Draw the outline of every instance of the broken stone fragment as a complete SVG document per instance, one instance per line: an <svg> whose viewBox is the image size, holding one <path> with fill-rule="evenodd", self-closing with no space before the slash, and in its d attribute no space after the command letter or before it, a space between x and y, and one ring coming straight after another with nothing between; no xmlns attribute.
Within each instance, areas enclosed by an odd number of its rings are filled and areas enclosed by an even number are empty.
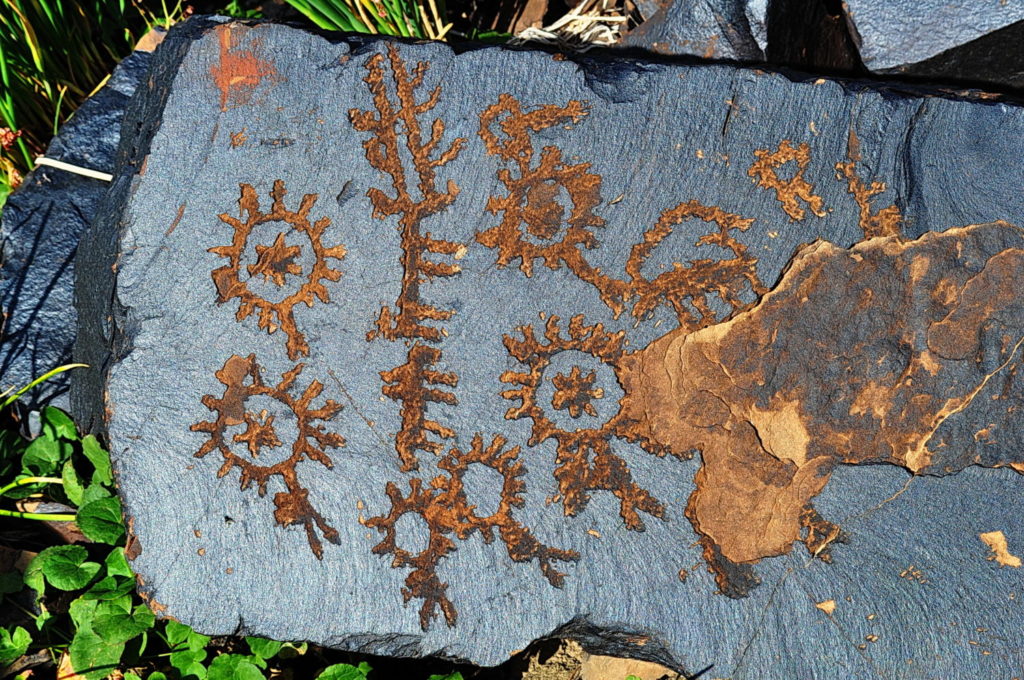
<svg viewBox="0 0 1024 680"><path fill-rule="evenodd" d="M179 24L156 55L149 86L133 100L113 186L78 254L79 358L95 368L76 374L72 399L80 422L109 440L130 524L132 562L154 607L209 634L242 633L405 657L439 654L493 666L540 637L566 637L598 655L629 656L691 673L713 664L720 677L842 678L877 675L1000 677L1014 670L1022 640L1013 568L1001 567L979 535L1002 531L1010 554L1024 543L1019 371L1024 311L1011 281L1020 280L1024 112L1010 105L905 93L824 79L805 81L729 66L561 56L488 47L455 55L447 46L316 34L285 26L201 18ZM989 656L949 631L987 628Z"/></svg>
<svg viewBox="0 0 1024 680"><path fill-rule="evenodd" d="M766 3L755 0L716 0L712 2L693 0L665 0L646 3L645 21L626 35L621 44L626 47L642 48L663 54L686 54L700 57L748 62L763 61L767 35L764 22Z"/></svg>
<svg viewBox="0 0 1024 680"><path fill-rule="evenodd" d="M3 206L0 227L0 311L5 316L0 326L0 391L25 385L41 375L70 361L76 328L73 294L75 249L108 186L106 182L43 165L30 173ZM125 59L115 70L105 86L83 103L50 143L46 153L47 158L98 171L111 173L120 134L120 125L127 102L147 70L150 54L139 50ZM68 375L63 373L25 395L20 402L32 410L47 404L68 408Z"/></svg>

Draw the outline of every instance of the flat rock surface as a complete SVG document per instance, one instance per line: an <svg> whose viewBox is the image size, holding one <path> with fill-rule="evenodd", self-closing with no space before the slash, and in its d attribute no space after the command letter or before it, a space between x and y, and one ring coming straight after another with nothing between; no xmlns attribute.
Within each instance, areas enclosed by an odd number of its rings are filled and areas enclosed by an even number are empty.
<svg viewBox="0 0 1024 680"><path fill-rule="evenodd" d="M763 71L565 57L488 47L456 55L444 45L324 37L281 26L196 19L176 28L158 51L147 87L132 101L114 185L78 257L79 358L99 368L76 375L72 400L80 420L109 438L131 530L129 552L154 608L210 634L245 633L391 655L441 654L491 666L545 635L576 638L592 653L636 657L692 673L714 662L713 678L1011 677L1023 664L1020 557L1024 550L1020 363L1024 317L1017 285L1023 273L1024 112L1008 105L917 96L827 80L794 81Z"/></svg>
<svg viewBox="0 0 1024 680"><path fill-rule="evenodd" d="M0 329L0 392L12 386L21 387L47 371L69 362L77 328L73 302L74 256L78 241L90 223L108 183L43 165L29 174L3 207L0 229L0 309L7 316ZM112 173L120 134L120 125L127 102L148 67L149 52L135 52L120 64L104 87L82 105L51 142L46 154L47 158L102 172ZM25 396L21 402L32 408L47 403L67 408L68 376L64 373Z"/></svg>

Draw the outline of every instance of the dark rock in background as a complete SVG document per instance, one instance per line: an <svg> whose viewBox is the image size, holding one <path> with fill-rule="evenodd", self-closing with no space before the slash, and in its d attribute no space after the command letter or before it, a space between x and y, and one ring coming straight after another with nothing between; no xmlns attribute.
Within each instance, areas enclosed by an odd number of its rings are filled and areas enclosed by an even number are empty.
<svg viewBox="0 0 1024 680"><path fill-rule="evenodd" d="M763 23L754 23L756 33L752 31L750 18L763 17L764 2L756 0L666 0L659 2L647 2L640 6L646 21L625 36L621 43L624 47L641 48L664 54L684 54L702 57L747 62L764 61L763 44L758 43L764 39Z"/></svg>
<svg viewBox="0 0 1024 680"><path fill-rule="evenodd" d="M1017 2L977 2L973 0L929 0L896 4L885 0L846 0L843 4L864 64L871 71L884 74L903 74L943 82L960 82L973 86L986 86L1002 90L1020 90L1024 84L1024 4Z"/></svg>
<svg viewBox="0 0 1024 680"><path fill-rule="evenodd" d="M693 672L715 662L716 678L1005 677L1022 665L1021 476L1020 307L1003 277L969 277L996 260L1018 266L1019 229L1004 224L972 228L970 248L925 234L968 225L1020 221L1024 210L1024 110L1001 103L906 95L884 88L820 79L794 82L781 75L717 64L696 66L483 48L456 55L445 45L324 37L283 26L197 20L177 26L156 55L150 81L126 116L117 176L76 260L80 328L75 356L96 368L74 375L72 402L79 421L109 439L132 532L128 551L154 608L210 634L252 634L388 655L438 654L490 665L546 635L577 639L592 653L633 656ZM636 385L672 384L671 353L658 361L656 340L750 327L751 318L794 319L800 326L777 347L770 327L732 356L762 366L772 393L745 403L704 354L710 389L699 412L682 413L695 441L673 441L669 417L652 418L635 405ZM870 403L799 393L803 368L825 387L844 378L822 355L850 363L865 394L887 396L913 356L929 404L950 393L933 431L905 430L934 454L889 458L865 446L864 457L818 460L817 447L857 446L819 422L854 422L899 439L900 425ZM947 307L965 333L934 346L969 377L949 379L942 360L925 360L920 336L877 323L894 298L930 315ZM915 266L874 278L858 264L885 272L910 248L926 254L937 298L917 297ZM780 494L778 517L758 494L757 520L768 524L769 547L745 504L713 503L752 487ZM788 268L799 248L841 254L814 271L853 272L823 281ZM808 455L783 450L780 437L808 421ZM738 435L759 435L763 451L722 444ZM719 446L702 460L701 425ZM904 380L892 408L916 396ZM801 397L796 407L775 400L788 388ZM819 305L788 314L805 296Z"/></svg>
<svg viewBox="0 0 1024 680"><path fill-rule="evenodd" d="M75 250L109 184L105 182L43 165L29 174L3 207L0 235L0 308L7 316L0 338L0 391L13 386L20 387L53 368L69 362L76 331L76 316L73 300ZM85 102L54 138L45 154L48 158L107 173L113 172L122 116L131 95L146 72L151 54L142 51L133 53L116 68L106 85ZM32 409L47 404L68 408L68 374L59 375L23 397L21 403Z"/></svg>

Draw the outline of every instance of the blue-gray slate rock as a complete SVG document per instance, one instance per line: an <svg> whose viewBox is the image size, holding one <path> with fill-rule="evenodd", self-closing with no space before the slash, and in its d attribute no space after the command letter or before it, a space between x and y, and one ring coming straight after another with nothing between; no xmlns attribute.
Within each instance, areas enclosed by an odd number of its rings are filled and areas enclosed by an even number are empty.
<svg viewBox="0 0 1024 680"><path fill-rule="evenodd" d="M654 0L643 5L645 20L623 38L621 44L626 47L641 48L663 54L691 55L700 57L747 62L763 62L767 36L765 21L767 2L763 0Z"/></svg>
<svg viewBox="0 0 1024 680"><path fill-rule="evenodd" d="M1010 677L1024 662L1021 573L1024 313L1017 283L1024 274L1024 111L1007 104L919 95L824 79L799 82L760 70L485 48L455 54L445 45L319 35L288 27L199 18L172 30L126 117L115 181L78 255L76 357L95 367L75 374L71 397L78 419L110 443L130 528L129 554L153 608L209 634L242 633L404 657L437 654L491 666L546 635L577 638L595 652L634 656L724 678Z"/></svg>
<svg viewBox="0 0 1024 680"><path fill-rule="evenodd" d="M0 225L0 308L7 317L0 336L0 390L22 386L46 372L70 361L76 330L76 318L73 304L74 256L81 234L86 230L108 186L105 182L43 165L29 174L4 205ZM113 170L123 114L129 99L148 67L149 52L135 52L121 62L104 87L84 103L50 143L46 154L48 158L107 173ZM47 403L67 408L68 375L63 373L27 394L21 402L32 409Z"/></svg>

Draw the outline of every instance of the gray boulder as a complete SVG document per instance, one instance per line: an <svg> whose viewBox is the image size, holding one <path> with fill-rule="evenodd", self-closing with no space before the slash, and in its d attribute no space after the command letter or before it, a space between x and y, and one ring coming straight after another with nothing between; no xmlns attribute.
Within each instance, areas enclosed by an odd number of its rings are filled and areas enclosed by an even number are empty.
<svg viewBox="0 0 1024 680"><path fill-rule="evenodd" d="M448 46L317 35L291 27L206 19L188 20L169 34L126 118L116 177L76 262L80 327L75 355L95 368L76 373L72 397L77 418L110 443L131 531L128 552L154 609L206 632L303 639L344 649L400 656L442 655L491 666L546 635L579 639L593 653L634 656L692 673L714 662L713 678L1004 677L1022 664L1019 556L1024 549L1020 359L1024 333L1020 295L1024 110L1003 104L920 95L822 79L799 82L762 71L485 48L455 54Z"/></svg>

